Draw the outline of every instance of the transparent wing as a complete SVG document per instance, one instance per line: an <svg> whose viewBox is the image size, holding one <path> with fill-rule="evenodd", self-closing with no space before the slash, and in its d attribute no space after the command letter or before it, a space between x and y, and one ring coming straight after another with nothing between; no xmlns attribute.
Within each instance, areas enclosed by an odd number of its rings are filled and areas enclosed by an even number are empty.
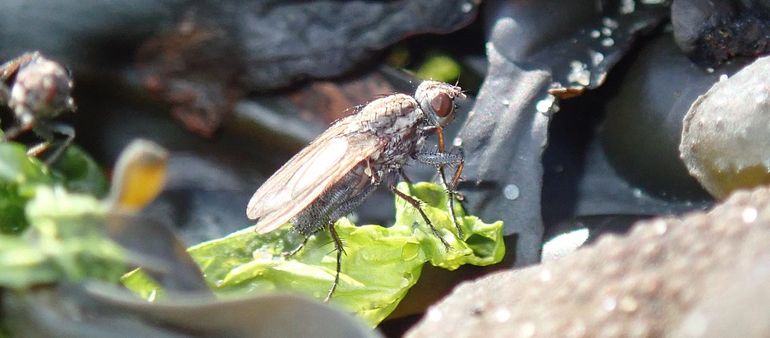
<svg viewBox="0 0 770 338"><path fill-rule="evenodd" d="M247 216L251 219L257 219L256 232L267 233L286 223L305 208L359 163L383 148L385 144L370 134L357 134L347 135L343 132L349 124L344 119L326 131L318 138L292 158L272 176L254 193L247 207Z"/></svg>

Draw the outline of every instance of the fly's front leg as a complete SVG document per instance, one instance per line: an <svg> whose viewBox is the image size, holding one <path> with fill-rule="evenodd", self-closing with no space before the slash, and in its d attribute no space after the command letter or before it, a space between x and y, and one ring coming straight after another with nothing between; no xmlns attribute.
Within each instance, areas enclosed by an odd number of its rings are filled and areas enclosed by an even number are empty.
<svg viewBox="0 0 770 338"><path fill-rule="evenodd" d="M28 155L33 156L37 156L49 149L54 139L54 132L65 136L65 139L56 148L44 161L45 165L50 165L56 162L69 145L70 146L75 137L75 130L70 126L63 124L42 124L35 127L33 131L46 140L46 141L33 147L28 151Z"/></svg>
<svg viewBox="0 0 770 338"><path fill-rule="evenodd" d="M1 83L0 84L0 105L4 105L3 106L7 105L10 99L10 90L5 84Z"/></svg>
<svg viewBox="0 0 770 338"><path fill-rule="evenodd" d="M417 155L417 160L423 163L435 166L438 171L440 181L448 196L447 201L447 207L449 211L452 222L456 229L459 238L464 239L464 234L457 220L454 207L454 202L457 194L456 187L460 179L462 171L464 167L464 157L461 148L455 148L459 152L446 152L442 128L435 127L438 137L438 150L432 153L423 153ZM451 183L447 181L445 170L445 166L456 166L456 170L452 178Z"/></svg>
<svg viewBox="0 0 770 338"><path fill-rule="evenodd" d="M450 187L447 181L445 176L444 167L439 167L439 176L448 196L447 201L447 207L449 211L451 219L456 229L458 236L461 240L465 240L464 234L462 229L457 221L457 217L455 213L454 202L456 197L455 196L456 193L454 184Z"/></svg>
<svg viewBox="0 0 770 338"><path fill-rule="evenodd" d="M35 120L31 119L27 121L29 122L16 124L12 126L4 133L3 137L3 141L8 141L12 140L16 138L20 135L28 131L32 130L35 125L34 121Z"/></svg>

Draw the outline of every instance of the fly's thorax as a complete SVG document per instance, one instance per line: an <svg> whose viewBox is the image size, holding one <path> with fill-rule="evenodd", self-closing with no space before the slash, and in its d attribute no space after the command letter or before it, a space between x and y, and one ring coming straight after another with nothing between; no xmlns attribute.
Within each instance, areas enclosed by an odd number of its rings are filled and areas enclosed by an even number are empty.
<svg viewBox="0 0 770 338"><path fill-rule="evenodd" d="M392 135L402 133L404 129L411 128L421 120L425 119L424 115L420 109L418 103L410 96L403 94L397 94L378 99L371 102L355 115L363 129L378 135Z"/></svg>

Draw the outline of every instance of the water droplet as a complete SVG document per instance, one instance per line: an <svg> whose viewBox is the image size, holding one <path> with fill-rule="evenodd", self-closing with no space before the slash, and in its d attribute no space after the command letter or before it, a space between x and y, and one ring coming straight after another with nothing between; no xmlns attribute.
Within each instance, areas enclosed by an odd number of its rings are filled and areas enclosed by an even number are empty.
<svg viewBox="0 0 770 338"><path fill-rule="evenodd" d="M612 30L609 28L605 28L607 27L603 28L602 27L601 34L605 36L611 36L612 34Z"/></svg>
<svg viewBox="0 0 770 338"><path fill-rule="evenodd" d="M428 321L435 322L441 321L443 318L443 313L439 309L435 307L432 307L428 309L426 316Z"/></svg>
<svg viewBox="0 0 770 338"><path fill-rule="evenodd" d="M536 104L536 110L541 113L546 113L551 110L554 104L555 100L555 96L549 94L545 99L539 100Z"/></svg>
<svg viewBox="0 0 770 338"><path fill-rule="evenodd" d="M591 50L589 53L591 57L592 63L595 66L597 66L601 64L604 60L604 55L601 53Z"/></svg>
<svg viewBox="0 0 770 338"><path fill-rule="evenodd" d="M502 323L506 322L511 318L511 314L509 310L507 308L501 307L496 310L495 310L493 315L495 320Z"/></svg>
<svg viewBox="0 0 770 338"><path fill-rule="evenodd" d="M721 76L720 74L719 80L720 82L725 81L728 79L728 75L724 74L722 74Z"/></svg>
<svg viewBox="0 0 770 338"><path fill-rule="evenodd" d="M504 106L508 106L510 105L510 101L506 99L505 98L502 102L502 103Z"/></svg>
<svg viewBox="0 0 770 338"><path fill-rule="evenodd" d="M609 28L614 29L618 28L619 25L618 22L613 19L608 17L604 17L602 20L602 22L604 26Z"/></svg>
<svg viewBox="0 0 770 338"><path fill-rule="evenodd" d="M638 307L638 303L634 297L630 296L625 296L621 299L619 308L623 311L626 312L634 312Z"/></svg>
<svg viewBox="0 0 770 338"><path fill-rule="evenodd" d="M667 229L667 224L665 221L661 220L657 220L653 225L654 232L658 235L662 235L666 233Z"/></svg>
<svg viewBox="0 0 770 338"><path fill-rule="evenodd" d="M520 193L519 187L517 185L513 184L509 184L504 187L503 192L504 195L506 199L511 200L515 200L519 197Z"/></svg>
<svg viewBox="0 0 770 338"><path fill-rule="evenodd" d="M609 296L602 301L602 307L605 311L610 312L614 310L617 306L617 301L615 297Z"/></svg>
<svg viewBox="0 0 770 338"><path fill-rule="evenodd" d="M463 143L463 139L459 137L455 137L453 140L453 146L460 147L461 147Z"/></svg>
<svg viewBox="0 0 770 338"><path fill-rule="evenodd" d="M712 73L716 70L714 68L708 67L707 69L706 67L706 72L708 73Z"/></svg>
<svg viewBox="0 0 770 338"><path fill-rule="evenodd" d="M535 335L536 331L536 327L534 323L528 321L519 326L519 328L518 337L525 338L533 337Z"/></svg>
<svg viewBox="0 0 770 338"><path fill-rule="evenodd" d="M543 245L542 252L542 261L552 261L563 257L573 252L583 245L587 240L590 234L589 228L583 228L559 235L548 241Z"/></svg>
<svg viewBox="0 0 770 338"><path fill-rule="evenodd" d="M637 198L641 198L645 195L644 194L641 189L635 188L632 192L634 197Z"/></svg>
<svg viewBox="0 0 770 338"><path fill-rule="evenodd" d="M620 5L619 12L622 14L629 14L634 12L635 10L635 0L622 0Z"/></svg>
<svg viewBox="0 0 770 338"><path fill-rule="evenodd" d="M463 13L467 13L471 11L473 8L473 4L471 3L463 3L461 7L461 9Z"/></svg>
<svg viewBox="0 0 770 338"><path fill-rule="evenodd" d="M742 220L746 223L751 223L755 221L757 219L758 213L757 209L752 207L748 207L743 210L742 215Z"/></svg>
<svg viewBox="0 0 770 338"><path fill-rule="evenodd" d="M596 30L592 30L590 33L590 37L595 38L599 38L601 35L600 31Z"/></svg>
<svg viewBox="0 0 770 338"><path fill-rule="evenodd" d="M585 64L579 61L573 61L569 64L571 69L568 75L567 80L571 82L580 84L581 85L586 86L590 84L590 72Z"/></svg>
<svg viewBox="0 0 770 338"><path fill-rule="evenodd" d="M539 277L542 282L547 282L551 280L552 279L552 275L550 271L550 270L544 268L541 272L540 271Z"/></svg>
<svg viewBox="0 0 770 338"><path fill-rule="evenodd" d="M614 45L614 40L611 38L606 38L601 41L601 45L605 47L610 47Z"/></svg>

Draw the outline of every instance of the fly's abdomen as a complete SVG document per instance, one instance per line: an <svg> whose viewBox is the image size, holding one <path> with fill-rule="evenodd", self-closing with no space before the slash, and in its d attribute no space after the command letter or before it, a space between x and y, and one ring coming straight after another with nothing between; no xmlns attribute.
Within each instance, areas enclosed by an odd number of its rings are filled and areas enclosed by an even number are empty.
<svg viewBox="0 0 770 338"><path fill-rule="evenodd" d="M377 186L372 184L369 177L364 172L364 165L361 164L352 170L318 197L319 198L294 217L291 222L295 230L304 235L309 235L336 221L338 219L347 215L363 202L366 198Z"/></svg>

